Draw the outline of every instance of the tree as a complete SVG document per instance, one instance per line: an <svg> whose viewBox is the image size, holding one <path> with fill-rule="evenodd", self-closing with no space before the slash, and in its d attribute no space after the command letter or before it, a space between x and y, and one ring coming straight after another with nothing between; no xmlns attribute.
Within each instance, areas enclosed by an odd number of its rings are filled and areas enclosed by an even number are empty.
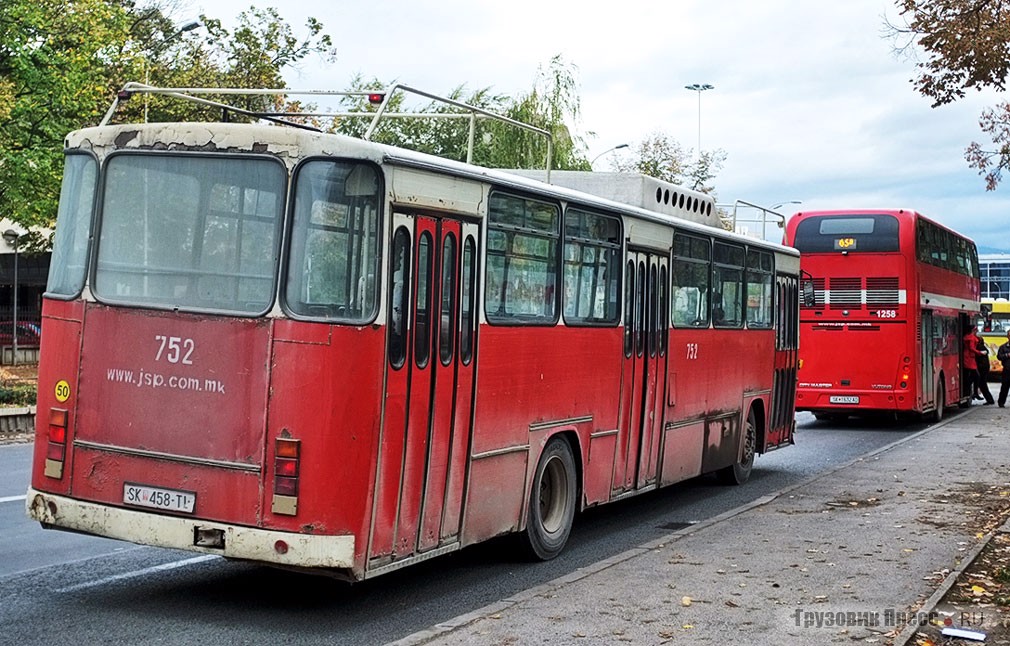
<svg viewBox="0 0 1010 646"><path fill-rule="evenodd" d="M935 107L956 101L964 97L968 88L979 90L988 87L1001 91L1005 89L1010 63L1010 0L897 0L897 5L906 25L889 27L894 37L906 36L924 50L928 60L917 64L919 75L912 83L919 92L932 100ZM987 190L995 190L1001 179L1002 171L1010 166L1010 106L1004 101L995 108L983 110L980 120L981 129L991 137L996 146L996 150L987 150L977 142L970 144L964 153L970 166L986 179Z"/></svg>
<svg viewBox="0 0 1010 646"><path fill-rule="evenodd" d="M445 98L489 111L549 132L553 140L551 166L555 169L575 169L590 170L583 139L577 134L580 106L574 68L555 55L545 69L540 69L530 91L514 98L493 92L490 87L468 92L465 86L457 86ZM461 113L461 109L439 101L432 101L409 110L403 93L398 93L391 98L386 111L438 115L430 119L412 117L383 119L373 135L373 140L461 161L466 161L470 123L466 118L448 118L444 115ZM493 168L544 168L547 162L547 142L543 136L501 121L479 117L475 129L473 163ZM335 120L333 131L361 137L371 121L358 117L343 117ZM376 110L363 95L346 97L340 104L348 111L372 114ZM383 83L376 79L369 81L356 77L349 88L351 92L377 92L386 90L393 83Z"/></svg>
<svg viewBox="0 0 1010 646"><path fill-rule="evenodd" d="M129 25L128 16L120 4L101 0L4 0L0 5L0 110L5 125L0 131L0 215L26 227L51 225L55 218L62 166L62 140L67 131L96 122L108 91L107 71L111 59L126 41Z"/></svg>
<svg viewBox="0 0 1010 646"><path fill-rule="evenodd" d="M200 17L208 35L182 34L166 9L156 2L138 6L129 0L3 0L0 4L0 118L5 125L0 131L0 215L28 228L52 226L55 221L62 168L63 138L69 131L97 124L115 93L126 81L151 79L153 84L165 86L206 86L285 87L281 72L314 52L332 56L331 42L316 19L308 19L305 37L298 38L273 8L261 11L254 8L240 14L237 28L229 33L215 18ZM148 120L182 120L219 115L216 110L151 97L147 101L135 100L123 106L116 119L139 119L147 112ZM245 107L267 111L284 101L276 96L249 99ZM36 239L27 241L34 248L48 248L49 241Z"/></svg>
<svg viewBox="0 0 1010 646"><path fill-rule="evenodd" d="M201 15L199 22L206 34L181 33L173 21L166 19L160 8L147 8L133 27L137 57L131 70L133 79L150 80L151 85L169 87L286 88L282 71L297 65L311 54L319 54L328 62L335 57L330 36L322 32L323 24L311 17L305 22L306 35L299 38L273 7L263 10L252 7L238 14L236 27L232 32L223 27L220 20ZM169 100L153 94L144 101L125 106L118 118L125 121L136 120L141 104L147 108L149 121L213 120L221 117L217 108ZM299 101L286 101L283 96L253 95L241 96L203 95L208 99L255 112L299 112L303 107ZM236 114L229 117L235 121L249 121L251 117Z"/></svg>
<svg viewBox="0 0 1010 646"><path fill-rule="evenodd" d="M708 184L713 180L725 161L726 155L724 150L703 151L697 160L692 161L689 154L679 142L665 133L655 132L633 147L638 158L615 161L614 166L620 172L637 172L666 181L688 187L709 194L714 194L714 186Z"/></svg>

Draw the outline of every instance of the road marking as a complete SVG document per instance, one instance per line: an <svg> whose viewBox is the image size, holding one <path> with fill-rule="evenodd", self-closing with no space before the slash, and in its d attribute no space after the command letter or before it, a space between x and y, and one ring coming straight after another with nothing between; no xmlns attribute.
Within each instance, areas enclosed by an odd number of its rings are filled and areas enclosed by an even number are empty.
<svg viewBox="0 0 1010 646"><path fill-rule="evenodd" d="M72 592L98 586L117 581L175 569L215 559L222 558L216 555L206 555L178 561L172 562L135 571L116 575L97 580L74 585L55 590L59 593Z"/></svg>
<svg viewBox="0 0 1010 646"><path fill-rule="evenodd" d="M23 501L26 499L26 495L19 495L21 496L16 496L0 497L0 503L12 502L19 501Z"/></svg>

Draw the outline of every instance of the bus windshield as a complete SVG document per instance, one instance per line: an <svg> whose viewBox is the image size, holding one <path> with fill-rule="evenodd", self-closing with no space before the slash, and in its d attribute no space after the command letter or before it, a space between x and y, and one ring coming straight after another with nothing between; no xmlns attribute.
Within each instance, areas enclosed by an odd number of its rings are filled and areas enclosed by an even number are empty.
<svg viewBox="0 0 1010 646"><path fill-rule="evenodd" d="M259 315L269 309L273 297L286 183L286 169L274 159L233 156L128 153L111 155L107 163L98 237L94 290L97 298L111 303Z"/></svg>

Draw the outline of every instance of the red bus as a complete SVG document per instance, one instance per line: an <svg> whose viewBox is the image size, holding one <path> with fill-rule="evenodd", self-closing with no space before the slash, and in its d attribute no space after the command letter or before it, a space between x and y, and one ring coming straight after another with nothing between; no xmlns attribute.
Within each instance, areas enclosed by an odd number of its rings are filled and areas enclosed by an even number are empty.
<svg viewBox="0 0 1010 646"><path fill-rule="evenodd" d="M639 175L637 196L623 201L350 137L260 123L153 123L102 125L69 134L50 280L44 297L36 445L27 511L44 526L330 574L356 581L500 535L517 532L533 557L548 559L562 551L578 511L714 471L731 484L748 480L755 454L792 443L798 331L799 256L794 250L702 224L717 217L712 197Z"/></svg>
<svg viewBox="0 0 1010 646"><path fill-rule="evenodd" d="M800 250L802 272L812 282L815 302L801 305L801 342L797 410L812 411L820 418L837 418L856 413L877 412L928 414L938 422L947 406L970 403L970 393L962 392L962 336L975 322L980 310L980 285L976 245L969 239L911 210L839 210L796 213L788 222L785 243Z"/></svg>

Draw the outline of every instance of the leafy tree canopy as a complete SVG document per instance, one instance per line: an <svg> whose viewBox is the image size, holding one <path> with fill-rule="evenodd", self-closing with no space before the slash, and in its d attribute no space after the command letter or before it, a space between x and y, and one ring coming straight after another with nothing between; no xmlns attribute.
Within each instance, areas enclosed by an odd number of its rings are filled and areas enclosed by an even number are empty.
<svg viewBox="0 0 1010 646"><path fill-rule="evenodd" d="M589 170L584 140L576 134L580 115L580 102L574 68L556 55L545 69L540 69L530 91L514 97L494 93L490 87L471 91L464 86L454 88L445 98L492 112L550 133L552 137L551 168ZM461 161L467 160L471 123L468 113L453 105L434 100L419 106L408 106L406 94L398 92L390 98L386 111L390 113L408 112L429 117L391 118L382 120L371 139ZM473 127L473 164L501 168L544 168L547 163L548 144L545 136L517 126L477 115ZM335 121L331 130L354 136L363 136L371 120L360 117L344 117ZM362 94L344 98L342 105L347 111L373 115L376 108ZM381 92L394 84L373 79L365 82L360 76L353 79L349 92Z"/></svg>
<svg viewBox="0 0 1010 646"><path fill-rule="evenodd" d="M62 168L63 136L72 130L97 124L110 103L115 92L131 79L166 86L202 86L283 87L282 70L315 53L332 56L331 43L318 20L308 19L305 36L299 37L274 9L258 10L253 7L239 15L237 28L230 32L214 19L201 15L201 36L179 30L178 23L160 3L138 5L130 0L3 0L0 4L0 119L5 125L0 131L0 215L26 227L51 227L55 221ZM196 118L208 110L175 102L171 108L156 95L127 102L118 118L160 120ZM275 96L249 100L249 107L262 110L278 103ZM35 240L30 243L37 248L47 247L49 241Z"/></svg>
<svg viewBox="0 0 1010 646"><path fill-rule="evenodd" d="M1010 0L897 0L896 4L906 24L889 28L893 37L907 36L910 42L900 49L907 49L913 41L923 50L927 58L918 64L919 76L913 80L916 90L933 101L934 107L954 102L964 97L968 89L993 88L1000 91L1005 89L1010 62ZM996 149L989 149L976 141L969 145L965 154L970 167L974 168L985 178L988 191L995 189L1001 180L1003 170L1010 167L1010 105L1003 101L998 106L983 111L980 120L981 130L991 137Z"/></svg>

